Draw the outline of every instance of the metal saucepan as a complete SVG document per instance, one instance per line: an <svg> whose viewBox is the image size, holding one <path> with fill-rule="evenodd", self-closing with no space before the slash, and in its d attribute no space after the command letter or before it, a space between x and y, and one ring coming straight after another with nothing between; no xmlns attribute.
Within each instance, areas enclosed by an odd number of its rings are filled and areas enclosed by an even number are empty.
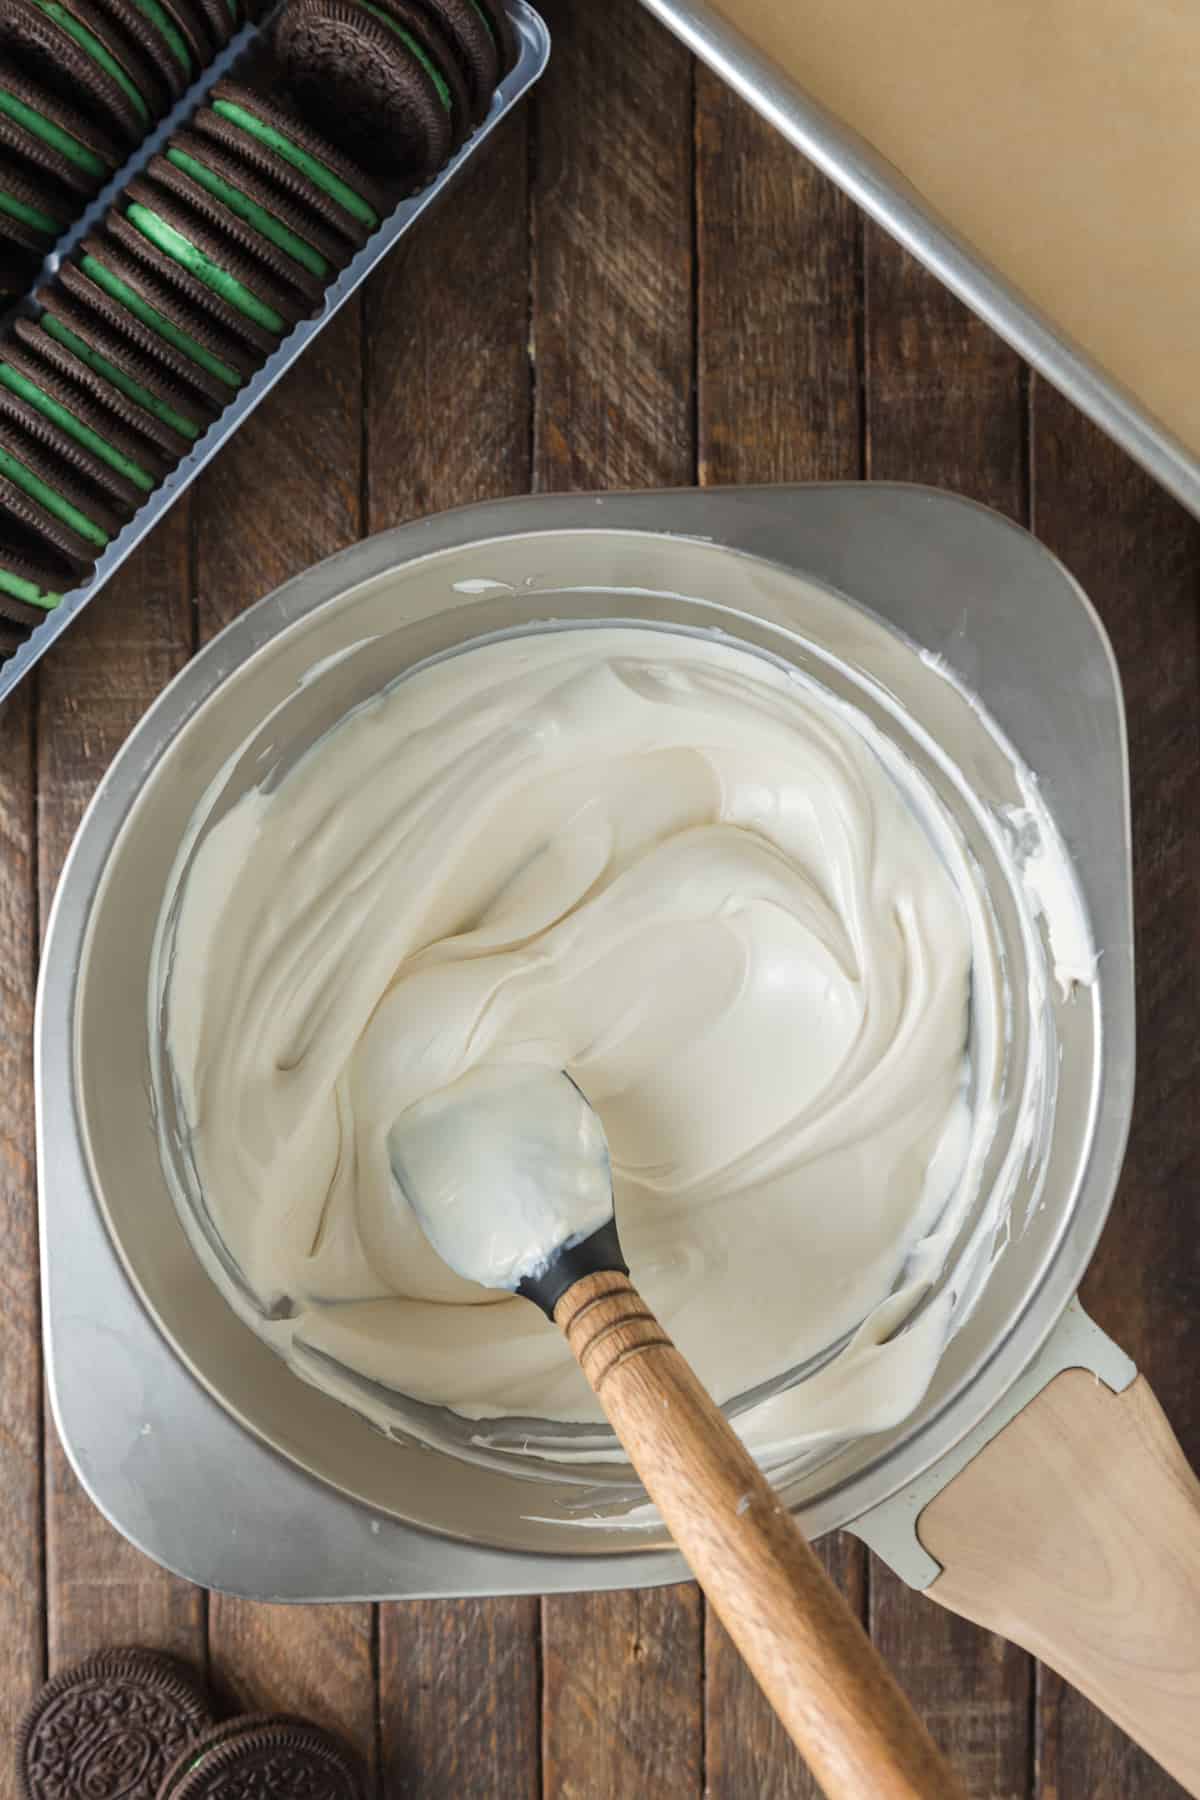
<svg viewBox="0 0 1200 1800"><path fill-rule="evenodd" d="M275 1598L546 1591L675 1580L681 1568L618 1465L544 1466L506 1450L502 1432L481 1449L449 1414L419 1421L435 1453L411 1441L399 1401L393 1441L295 1377L231 1313L195 1256L162 1170L153 1115L157 1050L147 1002L155 926L185 829L202 798L214 817L256 778L259 752L290 755L403 669L492 632L615 617L728 634L811 669L884 715L893 694L916 718L945 706L948 672L972 692L1031 769L1069 847L1101 959L1093 986L1044 998L1059 1050L1053 1121L1016 1203L1008 1242L917 1413L893 1430L780 1472L780 1488L812 1536L850 1525L913 1584L1035 1649L1095 1697L1183 1780L1200 1781L1190 1706L1200 1669L1200 1490L1128 1359L1085 1319L1072 1299L1113 1197L1133 1092L1133 986L1127 770L1120 690L1109 647L1085 596L1029 536L973 504L917 488L847 485L521 500L464 510L377 537L308 572L244 615L188 666L131 737L102 785L73 850L50 925L38 1025L39 1132L49 1358L55 1414L84 1484L117 1525L159 1560L207 1584ZM963 702L952 724L971 791L945 790L961 827L986 868L992 822L1022 797L983 717ZM999 866L987 872L1013 981L1013 1089L1025 1079L1025 930ZM1117 1634L1095 1583L1127 1560L1135 1492L1142 1615ZM924 658L897 653L897 628L924 647ZM182 1467L191 1503L177 1505Z"/></svg>

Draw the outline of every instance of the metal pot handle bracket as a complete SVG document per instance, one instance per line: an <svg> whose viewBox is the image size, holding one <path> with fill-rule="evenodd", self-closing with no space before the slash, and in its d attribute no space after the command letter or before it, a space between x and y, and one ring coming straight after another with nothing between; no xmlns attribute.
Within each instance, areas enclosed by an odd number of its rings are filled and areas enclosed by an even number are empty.
<svg viewBox="0 0 1200 1800"><path fill-rule="evenodd" d="M953 1611L1006 1636L1056 1669L1102 1709L1195 1796L1200 1792L1200 1486L1147 1382L1124 1352L1089 1318L1075 1298L1031 1366L981 1424L928 1471L848 1527L908 1583Z"/></svg>

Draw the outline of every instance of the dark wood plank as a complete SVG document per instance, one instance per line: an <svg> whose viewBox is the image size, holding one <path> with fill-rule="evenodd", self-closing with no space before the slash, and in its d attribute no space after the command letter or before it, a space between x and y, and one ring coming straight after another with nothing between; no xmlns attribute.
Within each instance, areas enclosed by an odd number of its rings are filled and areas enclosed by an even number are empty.
<svg viewBox="0 0 1200 1800"><path fill-rule="evenodd" d="M995 336L873 225L867 227L865 271L868 471L874 478L924 482L955 489L1022 521L1027 513L1024 405L1020 362ZM1029 1791L1032 1751L1030 1732L1033 1663L1024 1653L937 1608L906 1587L882 1563L871 1563L871 1622L873 1635L973 1794L993 1800L1022 1800Z"/></svg>
<svg viewBox="0 0 1200 1800"><path fill-rule="evenodd" d="M688 56L633 0L598 7L556 0L544 7L555 41L555 59L535 101L533 219L534 486L546 490L687 485L695 479L693 315L692 68ZM543 1602L543 1791L548 1797L699 1793L702 1785L701 1606L690 1585L665 1591L548 1598Z"/></svg>
<svg viewBox="0 0 1200 1800"><path fill-rule="evenodd" d="M539 1603L535 1597L497 1600L416 1602L381 1607L380 1679L384 1793L388 1800L457 1800L468 1794L505 1796L505 1800L537 1800L539 1793Z"/></svg>
<svg viewBox="0 0 1200 1800"><path fill-rule="evenodd" d="M40 666L37 734L39 805L39 882L41 919L45 920L64 857L92 791L136 721L192 652L188 556L188 507L182 502ZM202 1666L204 1657L204 1600L199 1590L160 1569L120 1537L95 1510L73 1476L49 1419L46 1427L48 1624L49 1672L100 1646L139 1643L169 1648Z"/></svg>
<svg viewBox="0 0 1200 1800"><path fill-rule="evenodd" d="M697 426L700 480L705 484L850 479L861 473L861 218L845 197L709 71L699 68L696 85L696 140L698 359ZM805 1800L819 1791L714 1614L708 1609L705 1630L706 1793L713 1800ZM861 1615L865 1616L865 1552L855 1539L842 1537L821 1544L822 1557Z"/></svg>
<svg viewBox="0 0 1200 1800"><path fill-rule="evenodd" d="M360 308L352 302L251 418L196 485L193 505L199 630L201 641L286 578L358 538L361 526L362 365ZM373 1765L377 1747L372 1608L364 1604L305 1607L266 1606L214 1594L209 1607L209 1651L215 1680L242 1705L299 1711L343 1731Z"/></svg>
<svg viewBox="0 0 1200 1800"><path fill-rule="evenodd" d="M530 477L528 114L523 112L509 122L439 214L377 273L366 292L366 529L374 531L433 510L527 490ZM539 1608L535 1599L484 1600L387 1604L379 1610L379 1674L384 1793L447 1800L472 1792L532 1798L539 1793Z"/></svg>
<svg viewBox="0 0 1200 1800"><path fill-rule="evenodd" d="M42 1544L42 1406L37 1252L32 1041L37 924L33 686L29 682L0 708L0 1371L0 1515L5 1521L0 1537L0 1744L12 1743L21 1713L40 1682L45 1655ZM0 1800L15 1800L15 1775L6 1756L0 1763Z"/></svg>
<svg viewBox="0 0 1200 1800"><path fill-rule="evenodd" d="M694 480L692 266L692 67L685 51L632 0L597 6L554 0L542 7L556 43L552 66L535 97L534 265L535 483L540 489L561 490L690 484Z"/></svg>
<svg viewBox="0 0 1200 1800"><path fill-rule="evenodd" d="M924 482L961 492L1025 523L1027 518L1026 421L1022 395L1023 368L1015 354L874 224L867 222L864 279L866 319L866 473L870 479Z"/></svg>
<svg viewBox="0 0 1200 1800"><path fill-rule="evenodd" d="M626 1796L670 1796L670 1800L686 1800L703 1792L703 1727L700 1686L703 1622L699 1591L691 1585L607 1594L547 1597L543 1601L543 1793L554 1800L625 1800Z"/></svg>
<svg viewBox="0 0 1200 1800"><path fill-rule="evenodd" d="M367 286L366 303L367 531L373 532L433 510L528 491L530 471L528 110L509 120L437 213L392 254Z"/></svg>
<svg viewBox="0 0 1200 1800"><path fill-rule="evenodd" d="M361 527L362 407L361 308L351 301L197 480L193 493L195 577L200 644L205 643L229 621L289 577L359 538Z"/></svg>
<svg viewBox="0 0 1200 1800"><path fill-rule="evenodd" d="M704 484L853 479L861 474L861 215L840 192L711 72L700 66L696 79L696 135L698 378L697 419L700 482Z"/></svg>
<svg viewBox="0 0 1200 1800"><path fill-rule="evenodd" d="M1112 1215L1082 1290L1084 1304L1135 1360L1154 1388L1194 1466L1200 1460L1200 1236L1196 1229L1196 1196L1200 1188L1200 1120L1194 1100L1200 1071L1200 961L1196 928L1200 912L1200 647L1197 624L1200 566L1200 527L1052 390L1038 382L1034 407L1034 523L1038 534L1075 572L1100 612L1116 650L1125 690L1132 784L1138 1019L1138 1084L1129 1149ZM1047 1800L1175 1800L1182 1790L1072 1689L1044 1671L1039 1692L1039 1794Z"/></svg>
<svg viewBox="0 0 1200 1800"><path fill-rule="evenodd" d="M376 1761L377 1706L373 1664L373 1609L369 1604L275 1605L213 1593L209 1600L209 1650L212 1684L224 1709L253 1712L288 1712L316 1721L351 1741L373 1771Z"/></svg>

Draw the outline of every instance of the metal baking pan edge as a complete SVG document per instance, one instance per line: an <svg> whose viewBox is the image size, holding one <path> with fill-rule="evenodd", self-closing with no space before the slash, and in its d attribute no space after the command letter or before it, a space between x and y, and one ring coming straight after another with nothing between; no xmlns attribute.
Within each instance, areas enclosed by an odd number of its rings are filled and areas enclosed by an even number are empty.
<svg viewBox="0 0 1200 1800"><path fill-rule="evenodd" d="M548 63L551 41L546 23L526 0L505 0L519 39L520 58L497 90L489 115L432 183L415 196L403 200L327 291L320 312L294 329L103 552L87 582L65 594L61 602L0 667L0 704L117 570L373 270L425 212L435 205L466 163L482 148L494 129L540 78ZM91 204L46 260L35 286L41 286L97 223L118 193L148 162L255 38L262 26L247 26L231 42ZM37 311L30 299L13 310Z"/></svg>
<svg viewBox="0 0 1200 1800"><path fill-rule="evenodd" d="M807 93L704 0L642 0L642 4L952 291L1188 509L1200 518L1200 460L1142 406L1136 397L1055 326L1054 322L935 212L902 173L861 136Z"/></svg>

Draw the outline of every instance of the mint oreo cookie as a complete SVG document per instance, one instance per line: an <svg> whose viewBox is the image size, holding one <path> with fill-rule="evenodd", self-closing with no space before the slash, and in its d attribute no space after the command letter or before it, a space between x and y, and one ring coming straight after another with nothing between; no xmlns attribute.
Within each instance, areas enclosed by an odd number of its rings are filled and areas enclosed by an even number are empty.
<svg viewBox="0 0 1200 1800"><path fill-rule="evenodd" d="M113 139L44 84L19 69L14 61L0 70L0 124L4 129L4 142L14 149L29 168L43 170L75 193L91 197L120 165L123 156Z"/></svg>
<svg viewBox="0 0 1200 1800"><path fill-rule="evenodd" d="M33 535L26 535L9 518L0 517L0 618L27 628L35 628L61 601L63 593L73 586L77 576L65 563L57 561Z"/></svg>
<svg viewBox="0 0 1200 1800"><path fill-rule="evenodd" d="M424 185L439 172L470 128L470 104L464 80L450 47L418 9L392 0L385 6L370 0L291 0L275 26L275 47L290 90L301 110L343 150L371 172L409 192Z"/></svg>
<svg viewBox="0 0 1200 1800"><path fill-rule="evenodd" d="M151 492L170 466L152 444L141 439L135 427L126 422L130 404L117 398L116 411L95 398L95 377L81 364L77 379L69 379L37 343L37 328L26 321L20 322L34 342L33 347L15 336L0 344L0 386L34 408L90 454L106 464L143 496Z"/></svg>
<svg viewBox="0 0 1200 1800"><path fill-rule="evenodd" d="M3 143L3 122L0 118L0 240L43 257L70 222L73 207L69 192L50 176L22 166Z"/></svg>
<svg viewBox="0 0 1200 1800"><path fill-rule="evenodd" d="M145 494L134 482L87 446L4 377L8 371L0 364L0 448L8 448L20 455L20 445L31 440L60 464L64 465L76 482L90 512L93 500L100 508L98 523L111 519L121 524L131 518Z"/></svg>
<svg viewBox="0 0 1200 1800"><path fill-rule="evenodd" d="M73 292L65 279L78 272L65 268L57 281L38 295L44 309L41 325L49 336L189 445L195 441L220 410L220 404L198 394L176 374L152 339L148 350L145 336L134 337L127 331L121 308L83 278Z"/></svg>
<svg viewBox="0 0 1200 1800"><path fill-rule="evenodd" d="M111 434L119 447L161 478L187 453L200 430L181 414L176 414L95 344L90 344L71 327L69 300L55 295L57 315L49 309L38 323L17 319L13 335L44 371L48 369L65 385L67 405L83 409L82 416L103 434ZM14 344L5 347L10 360Z"/></svg>
<svg viewBox="0 0 1200 1800"><path fill-rule="evenodd" d="M210 107L200 110L193 121L194 130L218 138L281 187L293 193L357 247L377 228L390 208L389 196L375 179L277 97L265 96L226 79L214 88Z"/></svg>
<svg viewBox="0 0 1200 1800"><path fill-rule="evenodd" d="M139 60L121 34L114 29L111 20L87 0L6 0L0 16L0 40L23 54L32 72L51 84L67 81L102 127L129 147L140 142L154 122L153 96L147 96L130 63Z"/></svg>

